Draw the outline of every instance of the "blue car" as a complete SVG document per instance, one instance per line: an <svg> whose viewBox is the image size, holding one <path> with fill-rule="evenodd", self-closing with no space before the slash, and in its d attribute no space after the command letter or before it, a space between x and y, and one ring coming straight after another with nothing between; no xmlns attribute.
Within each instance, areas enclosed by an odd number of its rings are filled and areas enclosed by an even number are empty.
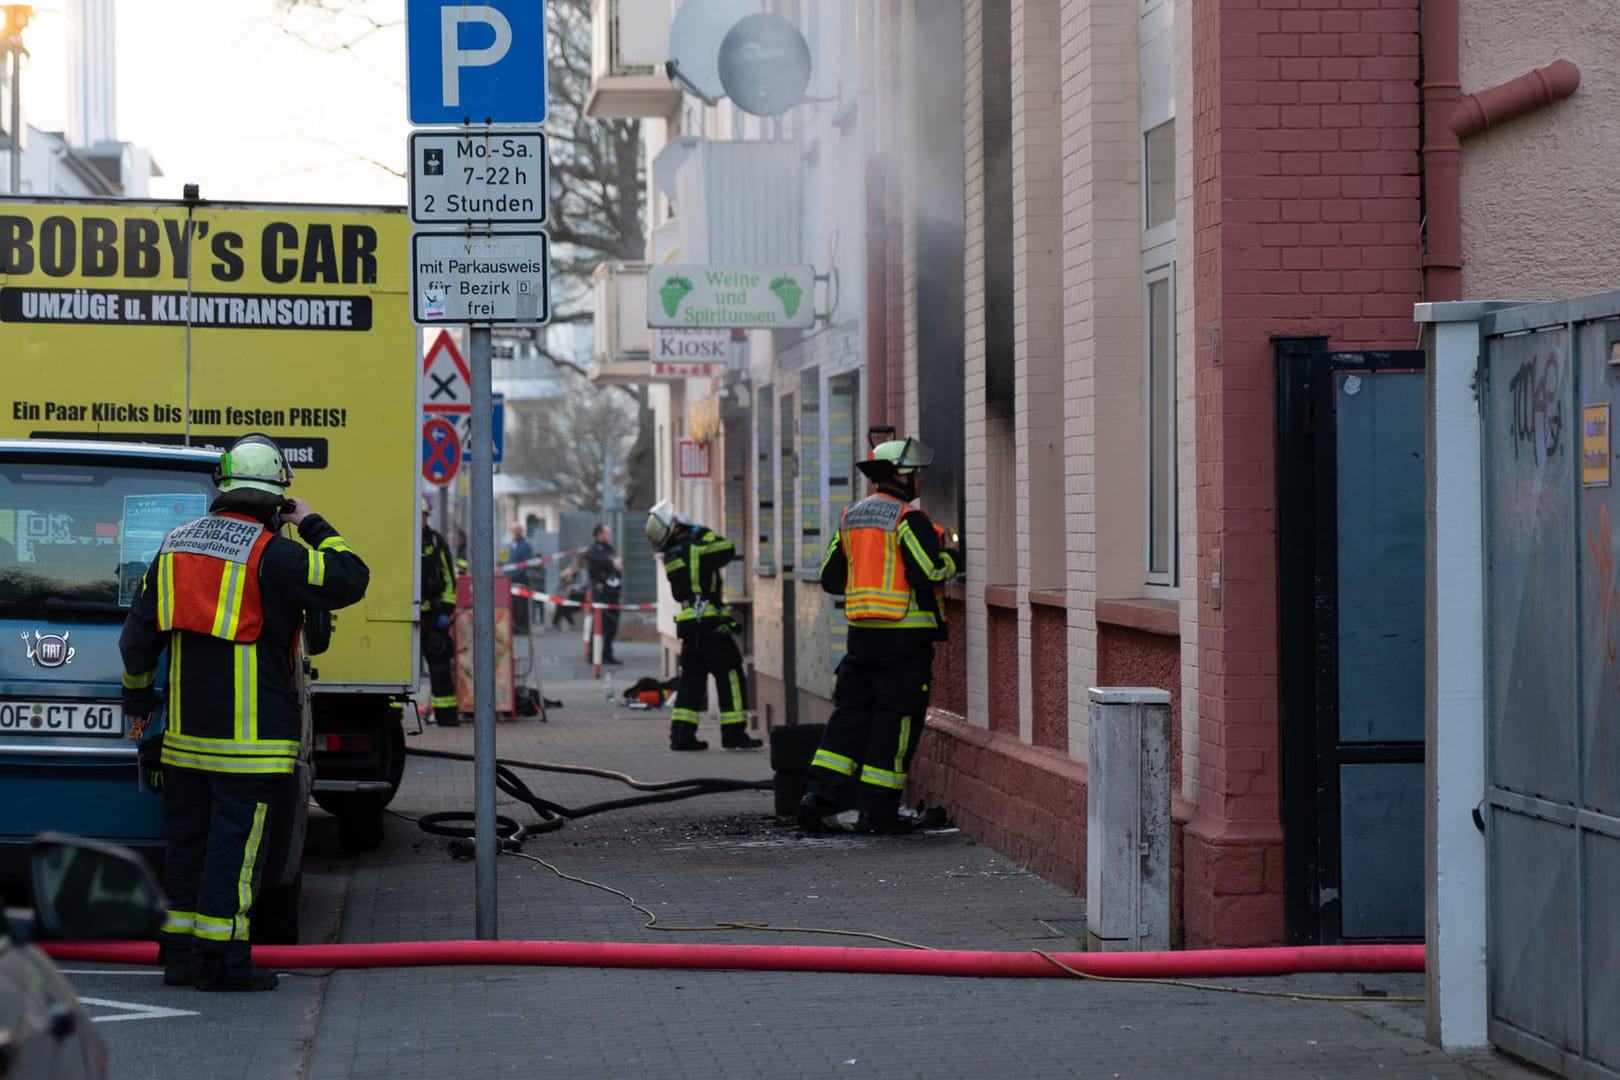
<svg viewBox="0 0 1620 1080"><path fill-rule="evenodd" d="M154 761L162 716L138 739L123 717L119 633L132 598L168 529L204 514L215 493L212 477L218 453L151 445L0 440L0 892L19 899L28 895L27 846L40 832L69 832L133 849L160 870L165 842L162 795L152 790L141 760ZM273 807L271 846L253 922L255 941L296 942L299 873L312 779L306 681L304 754Z"/></svg>

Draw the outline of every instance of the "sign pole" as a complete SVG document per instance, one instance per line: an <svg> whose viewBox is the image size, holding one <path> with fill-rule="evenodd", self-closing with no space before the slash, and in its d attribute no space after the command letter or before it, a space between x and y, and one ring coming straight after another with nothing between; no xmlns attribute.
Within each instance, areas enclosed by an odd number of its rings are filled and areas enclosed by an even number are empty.
<svg viewBox="0 0 1620 1080"><path fill-rule="evenodd" d="M493 487L492 436L488 429L492 419L491 330L488 326L471 328L472 444L480 450L472 455L470 482L471 515L469 540L474 616L473 665L474 669L476 936L480 941L497 939L497 884L495 866L498 850L496 812L495 645Z"/></svg>

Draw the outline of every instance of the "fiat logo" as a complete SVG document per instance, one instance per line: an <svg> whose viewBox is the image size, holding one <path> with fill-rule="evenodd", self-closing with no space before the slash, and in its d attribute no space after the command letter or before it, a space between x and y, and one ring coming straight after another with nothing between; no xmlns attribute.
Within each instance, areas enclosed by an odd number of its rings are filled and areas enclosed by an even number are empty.
<svg viewBox="0 0 1620 1080"><path fill-rule="evenodd" d="M31 641L28 631L20 634L25 644L29 660L40 667L57 667L72 661L76 651L68 642L69 633L43 635L34 630Z"/></svg>

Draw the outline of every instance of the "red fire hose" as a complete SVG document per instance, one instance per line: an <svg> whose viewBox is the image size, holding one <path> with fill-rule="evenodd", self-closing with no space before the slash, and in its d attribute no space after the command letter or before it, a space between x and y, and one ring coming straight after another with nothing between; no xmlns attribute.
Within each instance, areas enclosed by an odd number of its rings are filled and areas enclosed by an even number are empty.
<svg viewBox="0 0 1620 1080"><path fill-rule="evenodd" d="M268 969L398 967L456 965L500 965L749 970L1026 978L1072 976L1036 952L895 949L862 947L596 943L560 941L447 941L388 944L352 944L254 947L253 962ZM1277 975L1310 972L1423 972L1425 955L1423 945L1339 945L1126 953L1056 953L1051 956L1082 973L1111 977L1164 978ZM158 947L152 942L42 943L41 947L56 959L82 962L156 964Z"/></svg>

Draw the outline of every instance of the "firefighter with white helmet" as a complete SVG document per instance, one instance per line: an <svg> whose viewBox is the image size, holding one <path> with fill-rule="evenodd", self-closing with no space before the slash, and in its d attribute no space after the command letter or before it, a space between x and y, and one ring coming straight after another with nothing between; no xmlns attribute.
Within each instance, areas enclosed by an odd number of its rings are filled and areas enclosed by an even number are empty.
<svg viewBox="0 0 1620 1080"><path fill-rule="evenodd" d="M334 528L304 502L285 493L293 478L280 447L266 435L239 438L221 457L213 477L220 493L205 516L169 531L141 583L120 635L125 713L143 723L157 708L156 680L160 659L167 652L167 710L161 752L167 846L164 889L170 905L161 934L165 983L215 991L274 990L277 976L252 967L249 940L251 917L267 850L277 786L294 772L303 736L298 639L307 619L363 599L370 571ZM295 525L303 544L279 533L284 524Z"/></svg>
<svg viewBox="0 0 1620 1080"><path fill-rule="evenodd" d="M961 554L945 548L944 534L913 501L920 495L923 471L933 461L934 452L913 438L883 440L857 466L877 490L845 509L823 559L820 579L823 590L844 597L848 626L846 655L837 668L833 711L812 763L799 817L799 826L809 833L836 829L866 833L884 833L898 830L901 794L926 715L934 643L947 637L939 591L962 568Z"/></svg>
<svg viewBox="0 0 1620 1080"><path fill-rule="evenodd" d="M707 684L711 674L715 680L720 711L722 748L751 750L764 744L748 734L742 682L742 657L734 636L738 628L729 606L723 600L722 568L735 557L734 544L728 539L681 516L667 499L651 509L644 528L650 544L663 556L664 571L674 598L681 606L675 620L681 645L680 680L672 711L669 748L676 751L706 750L709 743L696 737L700 718L707 708Z"/></svg>

